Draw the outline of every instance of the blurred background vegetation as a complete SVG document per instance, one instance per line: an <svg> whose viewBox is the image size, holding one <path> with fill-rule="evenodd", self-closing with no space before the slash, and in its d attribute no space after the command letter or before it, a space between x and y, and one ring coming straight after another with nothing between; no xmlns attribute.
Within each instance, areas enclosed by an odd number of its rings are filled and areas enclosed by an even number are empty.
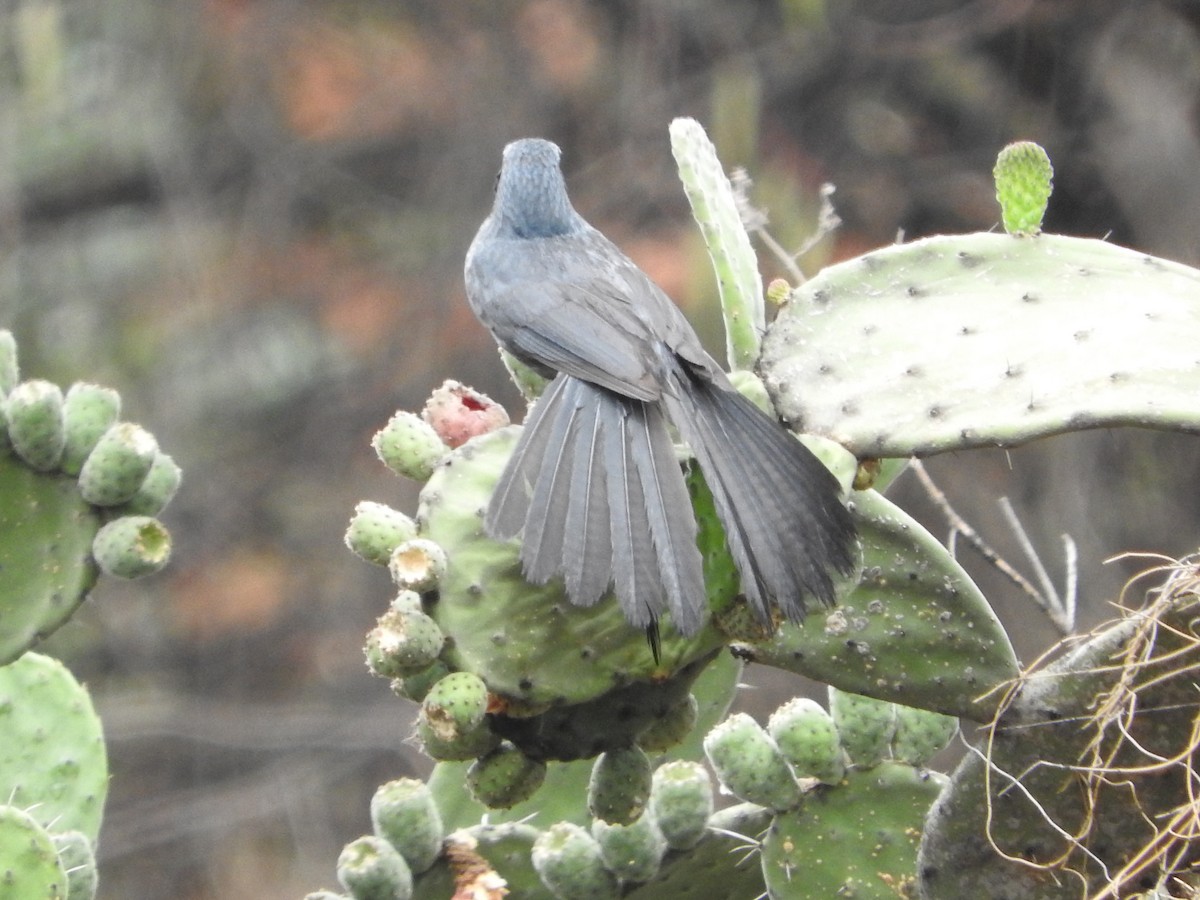
<svg viewBox="0 0 1200 900"><path fill-rule="evenodd" d="M387 575L352 558L341 539L353 503L369 497L412 511L416 490L383 471L368 440L396 407L416 408L443 378L460 378L521 411L487 336L465 307L460 264L485 211L503 143L533 134L559 141L577 208L634 256L720 347L712 279L673 170L665 129L674 115L696 116L709 130L726 165L747 168L775 239L795 248L814 230L820 185L831 181L842 226L802 258L808 270L897 239L996 226L989 169L1006 141L1032 138L1047 148L1058 171L1047 229L1111 240L1194 265L1200 263L1200 7L1187 0L606 0L7 0L0 15L0 324L17 333L27 376L109 383L185 469L184 487L165 517L176 538L176 559L162 576L130 584L105 583L53 646L92 687L108 731L115 779L100 848L102 898L293 898L329 882L340 845L367 829L367 799L379 781L426 770L409 741L411 712L362 666L361 639L390 597ZM1062 580L1061 532L1078 541L1082 625L1105 619L1124 581L1146 561L1102 562L1122 550L1184 554L1197 548L1199 459L1193 438L1124 431L1061 437L1018 450L932 459L928 469L960 511L1011 561L1024 564L995 500L1009 495L1056 579ZM963 550L1028 661L1056 636L1024 596ZM946 525L911 474L893 492L941 535ZM747 709L770 709L796 682L752 676L760 690L743 693ZM768 276L784 268L763 251Z"/></svg>

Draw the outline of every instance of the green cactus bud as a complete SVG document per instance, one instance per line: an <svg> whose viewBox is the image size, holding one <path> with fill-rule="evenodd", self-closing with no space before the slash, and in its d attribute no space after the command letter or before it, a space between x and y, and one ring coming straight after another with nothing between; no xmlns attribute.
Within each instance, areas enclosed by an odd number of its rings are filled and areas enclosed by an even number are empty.
<svg viewBox="0 0 1200 900"><path fill-rule="evenodd" d="M20 384L12 389L5 402L9 438L16 453L31 467L39 471L52 471L60 462L65 444L65 429L63 413L63 396L59 387L47 381L31 380Z"/></svg>
<svg viewBox="0 0 1200 900"><path fill-rule="evenodd" d="M51 835L68 882L67 900L93 900L97 891L98 877L96 862L92 845L86 835L78 831L69 831Z"/></svg>
<svg viewBox="0 0 1200 900"><path fill-rule="evenodd" d="M13 334L6 329L0 329L0 400L7 396L16 386L19 380L18 349Z"/></svg>
<svg viewBox="0 0 1200 900"><path fill-rule="evenodd" d="M505 409L489 397L456 381L448 380L433 392L422 411L422 417L434 430L445 444L453 449L461 446L472 438L509 426L509 418Z"/></svg>
<svg viewBox="0 0 1200 900"><path fill-rule="evenodd" d="M888 757L895 728L895 704L840 690L829 686L829 708L842 745L853 764L863 768L870 768Z"/></svg>
<svg viewBox="0 0 1200 900"><path fill-rule="evenodd" d="M168 530L157 520L147 516L123 516L104 525L97 533L93 541L92 550L96 562L102 571L112 576L127 579L134 579L160 571L170 561L171 541Z"/></svg>
<svg viewBox="0 0 1200 900"><path fill-rule="evenodd" d="M680 760L666 763L654 771L649 806L651 814L671 849L683 851L692 849L704 836L714 807L712 783L707 772L701 764L692 761Z"/></svg>
<svg viewBox="0 0 1200 900"><path fill-rule="evenodd" d="M767 301L776 306L781 306L789 300L792 289L790 284L784 279L780 278L775 278L767 285L765 294Z"/></svg>
<svg viewBox="0 0 1200 900"><path fill-rule="evenodd" d="M689 693L683 701L674 705L647 729L638 735L637 743L647 753L657 753L664 752L678 745L690 734L695 725L698 715L698 703L695 695Z"/></svg>
<svg viewBox="0 0 1200 900"><path fill-rule="evenodd" d="M488 728L485 719L489 702L486 684L475 674L464 672L455 672L446 676L432 688L424 699L418 719L418 732L429 756L439 760L463 760L476 758L492 749L499 740Z"/></svg>
<svg viewBox="0 0 1200 900"><path fill-rule="evenodd" d="M596 758L589 783L587 804L591 815L610 824L628 825L640 817L645 809L651 786L652 769L648 758L643 750L637 746L607 751Z"/></svg>
<svg viewBox="0 0 1200 900"><path fill-rule="evenodd" d="M174 497L182 481L181 469L171 456L160 451L156 453L149 471L142 483L131 499L119 508L122 514L158 516Z"/></svg>
<svg viewBox="0 0 1200 900"><path fill-rule="evenodd" d="M816 702L808 698L794 698L775 711L768 720L768 731L785 757L799 777L814 778L826 784L836 784L845 774L845 759L837 731L831 716Z"/></svg>
<svg viewBox="0 0 1200 900"><path fill-rule="evenodd" d="M443 835L442 819L428 786L420 780L408 778L388 782L377 789L370 802L370 812L373 829L376 835L386 840L401 853L413 873L420 874L432 866L440 854Z"/></svg>
<svg viewBox="0 0 1200 900"><path fill-rule="evenodd" d="M0 806L0 871L0 895L16 900L66 897L68 880L50 836L41 825L25 812L12 806Z"/></svg>
<svg viewBox="0 0 1200 900"><path fill-rule="evenodd" d="M387 566L393 551L402 543L416 537L417 529L413 520L405 514L380 503L365 501L357 504L345 535L345 543L350 550L367 562Z"/></svg>
<svg viewBox="0 0 1200 900"><path fill-rule="evenodd" d="M798 804L802 795L802 790L781 752L769 735L747 714L739 713L731 716L711 730L703 742L705 753L722 783L736 796L746 801L777 810L791 809Z"/></svg>
<svg viewBox="0 0 1200 900"><path fill-rule="evenodd" d="M641 883L650 880L658 872L667 847L666 841L652 815L643 815L628 825L610 824L598 819L594 820L591 827L592 835L599 845L604 865L623 882Z"/></svg>
<svg viewBox="0 0 1200 900"><path fill-rule="evenodd" d="M450 673L449 667L442 660L437 660L430 666L417 674L402 678L393 679L390 686L392 690L397 696L420 703L425 699L432 687Z"/></svg>
<svg viewBox="0 0 1200 900"><path fill-rule="evenodd" d="M61 464L62 471L73 476L79 476L86 459L106 431L118 421L121 405L120 395L114 390L93 384L77 382L68 389L63 402L65 443Z"/></svg>
<svg viewBox="0 0 1200 900"><path fill-rule="evenodd" d="M476 760L469 768L467 774L467 786L472 796L483 805L493 809L507 809L530 798L544 782L546 771L546 763L531 759L511 743L503 742L489 753Z"/></svg>
<svg viewBox="0 0 1200 900"><path fill-rule="evenodd" d="M420 594L411 590L400 590L397 595L389 604L389 609L401 613L424 612L423 600Z"/></svg>
<svg viewBox="0 0 1200 900"><path fill-rule="evenodd" d="M373 674L387 678L402 678L419 673L430 667L437 658L445 642L445 636L434 620L419 610L405 610L392 607L378 619L376 626L367 636L365 651L368 667Z"/></svg>
<svg viewBox="0 0 1200 900"><path fill-rule="evenodd" d="M410 900L413 894L412 873L401 854L386 841L374 836L363 836L347 845L339 856L337 864L337 878L356 900Z"/></svg>
<svg viewBox="0 0 1200 900"><path fill-rule="evenodd" d="M1029 236L1039 234L1052 188L1053 167L1044 149L1034 142L1022 141L1009 144L999 153L993 172L996 188L996 196L1001 208L1004 227L1009 234Z"/></svg>
<svg viewBox="0 0 1200 900"><path fill-rule="evenodd" d="M395 548L389 558L388 564L389 572L395 584L401 588L421 592L431 590L436 587L446 572L447 564L446 553L439 544L426 538L414 538L405 541Z"/></svg>
<svg viewBox="0 0 1200 900"><path fill-rule="evenodd" d="M396 474L419 481L425 481L430 477L437 463L449 449L432 427L419 416L410 412L402 411L396 413L373 438L372 445L382 462Z"/></svg>
<svg viewBox="0 0 1200 900"><path fill-rule="evenodd" d="M901 705L895 705L895 730L891 744L891 757L918 767L927 764L932 757L947 746L958 729L958 722L956 718L938 713Z"/></svg>
<svg viewBox="0 0 1200 900"><path fill-rule="evenodd" d="M506 350L501 350L500 354L503 362L512 380L526 401L531 402L541 395L548 383L547 379L523 363Z"/></svg>
<svg viewBox="0 0 1200 900"><path fill-rule="evenodd" d="M533 865L544 884L561 900L604 900L620 896L615 876L604 866L599 845L593 837L581 827L572 823L561 822L552 826L538 837L534 844L531 855Z"/></svg>
<svg viewBox="0 0 1200 900"><path fill-rule="evenodd" d="M88 502L97 506L115 506L131 500L146 478L158 452L157 440L147 431L134 423L118 423L105 432L85 461L79 476L80 495Z"/></svg>

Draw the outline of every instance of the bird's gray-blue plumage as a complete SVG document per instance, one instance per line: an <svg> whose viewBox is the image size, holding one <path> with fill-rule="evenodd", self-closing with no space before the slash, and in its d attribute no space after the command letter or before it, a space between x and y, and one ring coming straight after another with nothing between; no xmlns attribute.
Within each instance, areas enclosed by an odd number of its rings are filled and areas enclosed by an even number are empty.
<svg viewBox="0 0 1200 900"><path fill-rule="evenodd" d="M504 540L524 530L521 556L526 576L537 584L562 575L570 599L578 605L593 605L611 586L630 622L649 627L667 610L682 633L692 634L704 623L705 595L695 519L667 424L673 424L692 451L711 490L746 597L762 621L770 623L772 606L794 621L803 617L806 597L833 603L832 572L851 569L854 530L835 479L791 434L735 391L673 302L613 244L591 226L572 208L560 169L557 145L531 138L506 146L492 211L481 226L468 253L464 272L472 310L507 350L553 380L531 411L518 446L500 479L484 520L490 534Z"/></svg>

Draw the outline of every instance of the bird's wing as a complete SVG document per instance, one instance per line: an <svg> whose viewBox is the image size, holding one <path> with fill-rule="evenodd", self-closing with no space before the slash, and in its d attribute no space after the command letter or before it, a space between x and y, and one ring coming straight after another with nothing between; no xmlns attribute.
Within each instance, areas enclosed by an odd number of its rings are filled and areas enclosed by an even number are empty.
<svg viewBox="0 0 1200 900"><path fill-rule="evenodd" d="M525 281L512 285L491 299L488 323L505 347L518 356L637 400L656 400L661 394L662 381L656 341L632 301L608 281L598 279L583 281Z"/></svg>

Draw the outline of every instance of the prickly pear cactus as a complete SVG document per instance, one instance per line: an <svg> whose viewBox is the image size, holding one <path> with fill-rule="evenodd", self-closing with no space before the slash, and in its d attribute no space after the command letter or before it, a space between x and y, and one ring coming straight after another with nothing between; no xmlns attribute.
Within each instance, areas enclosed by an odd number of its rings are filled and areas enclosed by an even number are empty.
<svg viewBox="0 0 1200 900"><path fill-rule="evenodd" d="M18 383L17 347L11 333L0 330L0 425L4 425L0 440L0 664L7 663L63 624L84 600L101 572L130 579L162 569L170 555L170 537L155 517L172 497L179 483L179 469L148 432L134 424L119 422L120 400L113 390L82 383L70 387L65 396L56 385L36 380Z"/></svg>
<svg viewBox="0 0 1200 900"><path fill-rule="evenodd" d="M1186 896L1187 861L1193 858L1196 843L1194 787L1198 765L1195 671L1200 662L1200 571L1194 558L1175 567L1158 598L1146 608L1104 628L1082 644L1073 641L1058 661L1021 677L978 750L964 758L932 812L920 851L921 888L930 900L978 896L1021 898L1072 898L1114 896L1160 887L1162 896Z"/></svg>

